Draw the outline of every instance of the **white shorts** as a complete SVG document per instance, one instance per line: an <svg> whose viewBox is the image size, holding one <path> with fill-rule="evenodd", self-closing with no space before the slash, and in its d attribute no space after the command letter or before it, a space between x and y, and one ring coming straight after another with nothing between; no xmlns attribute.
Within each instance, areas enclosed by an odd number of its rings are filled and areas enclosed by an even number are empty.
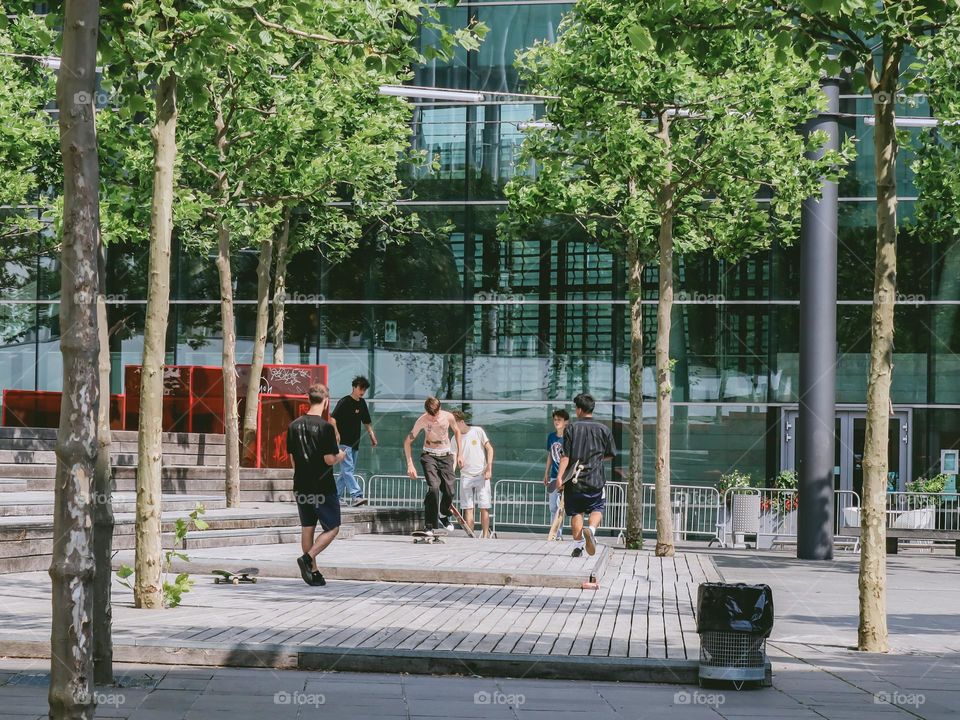
<svg viewBox="0 0 960 720"><path fill-rule="evenodd" d="M490 509L492 505L491 483L481 475L477 476L464 475L461 475L460 494L460 503L462 508L467 509L473 509L475 505L482 509Z"/></svg>

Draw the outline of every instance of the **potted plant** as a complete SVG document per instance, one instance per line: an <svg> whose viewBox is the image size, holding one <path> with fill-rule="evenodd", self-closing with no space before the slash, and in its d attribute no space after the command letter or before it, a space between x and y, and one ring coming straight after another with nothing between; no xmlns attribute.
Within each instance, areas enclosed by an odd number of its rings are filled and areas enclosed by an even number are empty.
<svg viewBox="0 0 960 720"><path fill-rule="evenodd" d="M741 472L736 469L722 475L717 485L717 490L721 497L726 496L728 490L743 488L750 488L752 485L752 479L750 474Z"/></svg>

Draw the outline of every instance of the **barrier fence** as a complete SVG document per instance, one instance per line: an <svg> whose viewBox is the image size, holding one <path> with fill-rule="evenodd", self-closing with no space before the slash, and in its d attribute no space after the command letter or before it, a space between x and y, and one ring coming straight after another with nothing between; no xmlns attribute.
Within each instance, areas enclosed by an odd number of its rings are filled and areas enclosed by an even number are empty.
<svg viewBox="0 0 960 720"><path fill-rule="evenodd" d="M796 489L772 488L731 488L724 493L721 503L721 512L715 540L725 545L739 535L756 535L758 547L767 547L795 542L797 535L797 517L799 500ZM834 536L838 538L846 537L848 532L844 530L852 513L859 514L860 497L856 492L847 490L834 490ZM737 498L753 498L752 502L742 502Z"/></svg>
<svg viewBox="0 0 960 720"><path fill-rule="evenodd" d="M761 548L792 543L796 541L798 500L796 489L766 488L732 488L722 495L712 486L671 485L671 509L676 540L713 540L725 545L733 541L734 532L757 536ZM493 532L509 530L548 531L552 520L546 491L541 480L500 479L493 484L491 519ZM928 528L960 530L960 496L923 493L888 493L888 526ZM370 507L421 509L426 488L423 476L413 479L405 475L377 474L365 481L358 476ZM600 529L621 535L625 531L627 516L627 487L625 482L607 482L606 487L606 508ZM837 538L851 535L850 528L859 526L860 497L854 491L834 491L834 531ZM643 530L656 530L655 487L646 483L643 487ZM735 495L757 498L747 503L747 514L735 519L733 509ZM455 489L459 496L459 480Z"/></svg>

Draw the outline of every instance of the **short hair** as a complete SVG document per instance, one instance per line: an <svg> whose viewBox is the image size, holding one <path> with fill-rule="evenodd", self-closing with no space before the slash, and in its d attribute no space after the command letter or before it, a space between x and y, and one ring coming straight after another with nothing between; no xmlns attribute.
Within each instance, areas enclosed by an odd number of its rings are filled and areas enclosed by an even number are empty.
<svg viewBox="0 0 960 720"><path fill-rule="evenodd" d="M593 413L595 406L595 400L589 393L579 393L574 399L574 405L579 409L586 413L591 414Z"/></svg>
<svg viewBox="0 0 960 720"><path fill-rule="evenodd" d="M552 418L561 418L566 421L569 421L570 417L568 412L566 409L560 408L561 409L554 410L552 414Z"/></svg>
<svg viewBox="0 0 960 720"><path fill-rule="evenodd" d="M468 424L471 420L471 413L465 411L461 409L452 411L452 414L456 421L462 421Z"/></svg>
<svg viewBox="0 0 960 720"><path fill-rule="evenodd" d="M441 404L439 399L433 396L429 396L424 402L424 408L427 413L431 415L436 415L440 408Z"/></svg>
<svg viewBox="0 0 960 720"><path fill-rule="evenodd" d="M310 386L307 393L309 401L312 405L320 404L329 398L329 391L326 385L319 383L317 383Z"/></svg>
<svg viewBox="0 0 960 720"><path fill-rule="evenodd" d="M368 389L371 386L368 380L365 376L359 375L353 379L352 383L352 387L357 388L364 390Z"/></svg>

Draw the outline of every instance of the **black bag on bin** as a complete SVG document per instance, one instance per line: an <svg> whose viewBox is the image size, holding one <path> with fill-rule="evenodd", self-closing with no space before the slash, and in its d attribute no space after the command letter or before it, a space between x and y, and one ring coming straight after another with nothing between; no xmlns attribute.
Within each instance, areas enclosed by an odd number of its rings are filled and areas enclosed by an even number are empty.
<svg viewBox="0 0 960 720"><path fill-rule="evenodd" d="M697 611L696 616L698 633L709 632L726 632L747 633L766 638L771 634L774 617L772 589L767 584L751 585L740 583L736 584L716 583L701 583L698 590Z"/></svg>

